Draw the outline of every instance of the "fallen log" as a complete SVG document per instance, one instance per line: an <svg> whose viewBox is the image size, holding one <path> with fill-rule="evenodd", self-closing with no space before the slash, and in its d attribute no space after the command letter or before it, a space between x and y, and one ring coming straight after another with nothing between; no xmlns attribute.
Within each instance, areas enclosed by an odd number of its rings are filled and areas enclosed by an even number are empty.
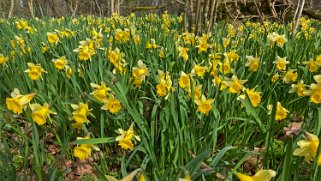
<svg viewBox="0 0 321 181"><path fill-rule="evenodd" d="M321 22L321 11L319 10L312 10L304 9L302 12L302 14L313 19L320 20Z"/></svg>

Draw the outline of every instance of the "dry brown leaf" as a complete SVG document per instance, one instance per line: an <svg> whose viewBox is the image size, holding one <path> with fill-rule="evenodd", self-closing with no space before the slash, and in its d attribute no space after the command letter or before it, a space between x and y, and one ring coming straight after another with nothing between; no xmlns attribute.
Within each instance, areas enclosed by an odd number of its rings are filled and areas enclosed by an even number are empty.
<svg viewBox="0 0 321 181"><path fill-rule="evenodd" d="M65 168L71 168L72 166L72 161L70 160L66 160L64 163Z"/></svg>
<svg viewBox="0 0 321 181"><path fill-rule="evenodd" d="M91 163L85 162L79 162L79 164L75 164L74 166L76 167L75 171L75 175L77 175L81 176L85 173L91 172L90 173L94 172L93 171L93 167L89 164Z"/></svg>
<svg viewBox="0 0 321 181"><path fill-rule="evenodd" d="M250 155L245 161L243 164L244 170L248 171L246 172L250 172L254 173L257 169L258 168L263 168L262 162L262 158L259 158L258 160L258 155ZM264 149L265 148L254 147L253 151L258 153L263 151Z"/></svg>
<svg viewBox="0 0 321 181"><path fill-rule="evenodd" d="M59 149L54 145L49 145L48 148L49 153L52 155L54 155L59 152Z"/></svg>
<svg viewBox="0 0 321 181"><path fill-rule="evenodd" d="M283 128L285 132L286 136L291 137L299 134L301 130L302 122L293 122L289 124L288 127L285 127Z"/></svg>
<svg viewBox="0 0 321 181"><path fill-rule="evenodd" d="M45 138L46 142L48 142L53 143L54 141L55 135L51 133L46 133Z"/></svg>

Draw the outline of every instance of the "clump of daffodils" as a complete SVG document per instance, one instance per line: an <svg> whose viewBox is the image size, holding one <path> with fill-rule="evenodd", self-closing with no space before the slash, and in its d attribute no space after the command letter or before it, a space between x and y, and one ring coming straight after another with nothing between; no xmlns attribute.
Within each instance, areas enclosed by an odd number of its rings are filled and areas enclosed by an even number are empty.
<svg viewBox="0 0 321 181"><path fill-rule="evenodd" d="M28 21L27 21L24 19L20 19L20 20L15 22L16 25L19 30L24 29L27 27L28 27Z"/></svg>
<svg viewBox="0 0 321 181"><path fill-rule="evenodd" d="M130 128L126 131L120 128L117 131L117 133L120 135L116 137L116 141L118 141L118 145L123 149L127 150L132 150L134 146L134 140L140 141L140 140L139 136L135 135L134 130L133 128L134 124L131 124Z"/></svg>
<svg viewBox="0 0 321 181"><path fill-rule="evenodd" d="M228 85L229 78L224 77L220 76L215 76L213 80L212 81L214 86L220 88L221 91L226 89L228 87L227 83Z"/></svg>
<svg viewBox="0 0 321 181"><path fill-rule="evenodd" d="M20 93L19 89L15 88L11 94L11 98L6 98L6 103L7 109L12 111L15 114L21 114L23 111L34 97L37 94L33 93L32 93L25 95L20 94Z"/></svg>
<svg viewBox="0 0 321 181"><path fill-rule="evenodd" d="M277 34L279 33L274 32L269 34L268 34L267 38L269 43L272 45L277 44L275 45L281 48L283 48L284 44L288 41L287 40L285 36L285 34L281 35Z"/></svg>
<svg viewBox="0 0 321 181"><path fill-rule="evenodd" d="M91 32L92 37L91 38L87 38L84 40L79 42L79 45L77 49L73 50L73 51L78 53L79 60L88 61L86 60L91 60L91 57L96 54L96 50L99 49L102 43L103 37L101 30L98 33L94 28Z"/></svg>
<svg viewBox="0 0 321 181"><path fill-rule="evenodd" d="M78 48L72 51L79 53L78 54L79 60L81 60L85 61L90 60L93 55L96 54L95 45L93 40L87 38L86 40L78 42L80 43L78 44L80 44Z"/></svg>
<svg viewBox="0 0 321 181"><path fill-rule="evenodd" d="M182 36L184 43L189 45L193 45L195 42L195 34L193 33L191 33L187 31L183 33Z"/></svg>
<svg viewBox="0 0 321 181"><path fill-rule="evenodd" d="M111 91L109 87L108 88L104 82L102 82L101 85L91 83L91 87L94 88L94 91L90 93L100 102L105 104L101 107L101 109L109 111L109 112L114 114L120 111L122 107L121 103L115 97Z"/></svg>
<svg viewBox="0 0 321 181"><path fill-rule="evenodd" d="M169 96L171 91L175 90L174 89L172 86L172 82L171 77L169 73L169 72L164 73L163 71L159 70L158 71L158 78L157 76L158 81L158 85L156 87L156 93L160 96L165 98L166 100Z"/></svg>
<svg viewBox="0 0 321 181"><path fill-rule="evenodd" d="M236 61L239 59L239 55L238 55L236 50L233 50L229 52L226 52L223 54L227 60L231 62Z"/></svg>
<svg viewBox="0 0 321 181"><path fill-rule="evenodd" d="M109 49L108 54L108 58L109 62L113 64L115 68L113 72L114 73L116 73L116 70L120 72L121 75L124 75L126 73L126 69L127 63L125 60L125 53L120 51L121 50L117 48L113 49L115 50Z"/></svg>
<svg viewBox="0 0 321 181"><path fill-rule="evenodd" d="M219 62L218 65L219 65L219 69L220 73L224 74L225 75L233 72L234 71L232 67L231 68L231 63L229 59L225 58L223 62Z"/></svg>
<svg viewBox="0 0 321 181"><path fill-rule="evenodd" d="M145 64L144 64L142 60L139 60L137 64L139 65L137 67L133 67L132 70L132 76L133 84L137 86L140 86L145 80L148 75L149 77L149 70Z"/></svg>
<svg viewBox="0 0 321 181"><path fill-rule="evenodd" d="M83 123L89 123L89 121L87 117L90 113L89 106L88 108L88 103L81 103L81 101L78 105L76 104L71 104L71 106L74 110L72 114L73 115L72 118L75 122L73 125L73 127L80 129Z"/></svg>
<svg viewBox="0 0 321 181"><path fill-rule="evenodd" d="M92 83L90 83L91 87L94 88L94 91L89 94L93 95L98 101L103 102L104 102L104 99L105 101L107 95L109 94L110 88L106 86L107 85L103 82L102 81L101 85L96 84Z"/></svg>
<svg viewBox="0 0 321 181"><path fill-rule="evenodd" d="M127 28L123 29L124 30L120 29L116 29L114 33L115 33L115 40L120 43L123 44L124 44L130 40L130 30Z"/></svg>
<svg viewBox="0 0 321 181"><path fill-rule="evenodd" d="M208 48L210 48L210 44L208 42L209 35L205 34L201 37L197 37L198 43L198 45L194 47L198 48L198 53L207 52Z"/></svg>
<svg viewBox="0 0 321 181"><path fill-rule="evenodd" d="M91 32L92 37L91 38L91 39L94 43L96 49L100 48L103 40L103 34L101 32L102 30L100 29L98 33L94 27Z"/></svg>
<svg viewBox="0 0 321 181"><path fill-rule="evenodd" d="M152 38L151 41L146 43L146 49L154 49L159 47L161 46L157 45L155 39Z"/></svg>

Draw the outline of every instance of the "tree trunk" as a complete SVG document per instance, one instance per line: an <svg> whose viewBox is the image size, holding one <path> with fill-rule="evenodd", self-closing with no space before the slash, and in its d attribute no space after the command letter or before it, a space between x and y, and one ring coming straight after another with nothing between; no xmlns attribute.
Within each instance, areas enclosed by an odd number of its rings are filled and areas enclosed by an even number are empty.
<svg viewBox="0 0 321 181"><path fill-rule="evenodd" d="M212 28L214 21L213 23L215 14L216 7L215 9L216 1L218 0L213 0L211 1L210 12L209 24L208 27L207 32L210 32Z"/></svg>
<svg viewBox="0 0 321 181"><path fill-rule="evenodd" d="M200 25L200 19L201 9L201 5L200 7L201 0L197 0L196 12L195 27L195 34L198 34L199 33Z"/></svg>
<svg viewBox="0 0 321 181"><path fill-rule="evenodd" d="M12 17L12 13L14 8L14 4L15 4L14 0L11 0L10 5L10 9L8 14L8 18L11 18Z"/></svg>
<svg viewBox="0 0 321 181"><path fill-rule="evenodd" d="M298 27L299 20L302 14L303 8L305 4L305 0L302 0L298 2L298 8L296 9L300 11L296 11L296 15L294 16L293 23L295 23L293 26L292 33L292 37L294 38L296 33L297 25Z"/></svg>
<svg viewBox="0 0 321 181"><path fill-rule="evenodd" d="M209 24L209 18L208 18L210 3L211 0L206 0L203 7L203 13L204 17L202 19L204 20L200 23L204 25L204 29L207 28L208 28Z"/></svg>
<svg viewBox="0 0 321 181"><path fill-rule="evenodd" d="M113 15L115 11L115 0L110 0L110 11L111 15Z"/></svg>
<svg viewBox="0 0 321 181"><path fill-rule="evenodd" d="M195 20L195 14L193 6L193 0L189 0L189 11L188 15L189 25L189 31L192 31L194 25L194 29L195 27L193 20L193 16Z"/></svg>
<svg viewBox="0 0 321 181"><path fill-rule="evenodd" d="M35 17L34 12L34 7L33 0L28 0L28 7L32 18L34 18Z"/></svg>
<svg viewBox="0 0 321 181"><path fill-rule="evenodd" d="M188 23L187 18L188 20L188 16L187 16L189 13L189 11L188 8L189 10L188 6L189 0L185 0L184 13L184 31L187 31Z"/></svg>

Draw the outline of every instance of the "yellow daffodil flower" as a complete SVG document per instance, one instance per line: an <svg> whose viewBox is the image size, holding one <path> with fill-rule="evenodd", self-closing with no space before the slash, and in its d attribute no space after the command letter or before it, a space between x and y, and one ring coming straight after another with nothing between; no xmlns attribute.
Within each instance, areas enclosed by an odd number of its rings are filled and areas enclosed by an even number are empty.
<svg viewBox="0 0 321 181"><path fill-rule="evenodd" d="M138 141L140 141L140 140L139 136L135 135L133 128L134 124L131 124L130 128L126 131L122 130L124 129L119 128L117 132L118 132L119 136L116 137L116 141L118 141L118 145L123 149L133 150L134 144L132 138L134 138Z"/></svg>
<svg viewBox="0 0 321 181"><path fill-rule="evenodd" d="M204 77L202 76L206 73L207 67L203 66L202 66L195 64L191 72L192 75L197 75L199 77Z"/></svg>
<svg viewBox="0 0 321 181"><path fill-rule="evenodd" d="M182 71L181 70L181 74L179 79L178 80L179 87L183 89L189 89L190 87L190 79L189 75L185 73Z"/></svg>
<svg viewBox="0 0 321 181"><path fill-rule="evenodd" d="M32 115L31 115L33 120L39 125L42 125L46 123L46 119L49 115L50 114L57 114L55 113L49 109L49 106L46 102L42 107L40 104L34 103L35 104L30 104L30 107L32 111Z"/></svg>
<svg viewBox="0 0 321 181"><path fill-rule="evenodd" d="M53 44L57 44L59 42L59 38L57 34L58 33L53 32L55 33L49 32L47 32L47 39L49 43Z"/></svg>
<svg viewBox="0 0 321 181"><path fill-rule="evenodd" d="M106 97L108 94L110 90L111 89L107 87L105 83L102 82L101 85L96 84L92 83L90 83L91 87L95 89L94 91L90 93L92 95L98 100L101 102L103 102L106 98Z"/></svg>
<svg viewBox="0 0 321 181"><path fill-rule="evenodd" d="M246 56L247 61L245 65L245 67L248 67L249 69L249 71L254 72L256 72L258 70L260 63L258 58L251 56Z"/></svg>
<svg viewBox="0 0 321 181"><path fill-rule="evenodd" d="M9 57L8 56L4 56L4 55L0 53L0 65L3 64L7 64L5 63L9 61Z"/></svg>
<svg viewBox="0 0 321 181"><path fill-rule="evenodd" d="M297 95L301 97L304 96L304 92L306 92L306 85L305 85L303 80L302 80L296 84L292 84L291 86L291 90L290 88L289 93L297 93Z"/></svg>
<svg viewBox="0 0 321 181"><path fill-rule="evenodd" d="M80 144L82 145L78 145L74 148L73 153L73 155L81 160L84 160L89 158L91 154L92 150L92 149L96 151L100 151L101 150L97 147L93 145L89 144ZM89 139L90 137L89 133L87 136L83 138L84 137L77 137L77 140L85 139Z"/></svg>
<svg viewBox="0 0 321 181"><path fill-rule="evenodd" d="M273 62L276 66L277 70L281 71L285 71L286 69L286 65L290 63L289 61L286 61L286 57L280 58L282 57L277 56L275 61Z"/></svg>
<svg viewBox="0 0 321 181"><path fill-rule="evenodd" d="M41 78L42 73L45 72L47 72L40 66L42 65L38 64L31 63L30 62L28 63L27 64L29 68L29 69L25 70L25 72L29 74L27 75L33 80L39 80L37 79Z"/></svg>
<svg viewBox="0 0 321 181"><path fill-rule="evenodd" d="M247 80L239 80L236 75L233 75L231 79L231 81L227 81L226 84L228 85L229 89L228 89L230 93L236 94L240 93L243 88L243 84L247 82Z"/></svg>
<svg viewBox="0 0 321 181"><path fill-rule="evenodd" d="M289 70L285 73L285 74L283 78L284 83L288 83L287 84L292 82L296 81L296 80L298 76L298 74L295 70L291 69Z"/></svg>
<svg viewBox="0 0 321 181"><path fill-rule="evenodd" d="M107 110L112 113L114 114L120 111L122 107L121 103L111 94L110 94L108 98L103 100L104 104L101 108L101 109L106 110Z"/></svg>
<svg viewBox="0 0 321 181"><path fill-rule="evenodd" d="M252 105L254 106L252 107L256 107L260 104L261 100L261 92L258 92L254 90L256 88L250 89L245 88L245 90L244 90L248 96L250 100ZM245 94L241 95L237 98L245 100L246 96Z"/></svg>
<svg viewBox="0 0 321 181"><path fill-rule="evenodd" d="M235 175L239 178L240 181L269 181L274 177L276 176L276 172L272 170L259 170L254 176L250 176L240 173L237 172Z"/></svg>
<svg viewBox="0 0 321 181"><path fill-rule="evenodd" d="M187 61L189 57L188 55L188 51L189 49L185 47L178 47L179 55L179 57L182 57L184 61Z"/></svg>
<svg viewBox="0 0 321 181"><path fill-rule="evenodd" d="M22 113L23 109L26 108L27 104L31 103L30 102L36 94L35 93L31 93L26 95L21 95L19 90L16 87L11 94L11 98L6 98L6 103L7 109L13 111L13 113L18 114Z"/></svg>
<svg viewBox="0 0 321 181"><path fill-rule="evenodd" d="M318 148L319 146L319 139L316 135L306 132L305 131L305 136L306 138L307 139L298 141L297 143L299 147L295 151L294 149L293 155L298 156L304 156L305 158L304 160L308 162L316 157ZM321 156L320 154L317 161L317 165L320 166L321 164Z"/></svg>
<svg viewBox="0 0 321 181"><path fill-rule="evenodd" d="M74 110L72 114L74 116L72 117L75 122L80 123L81 123L81 124L86 122L87 123L90 121L87 118L88 113L89 115L89 110L88 105L87 103L83 104L85 103L80 103L78 105L74 104L71 104L71 106Z"/></svg>
<svg viewBox="0 0 321 181"><path fill-rule="evenodd" d="M61 56L63 57L59 57L58 59L53 59L52 61L54 64L56 69L60 70L64 69L68 62L68 61L65 56Z"/></svg>
<svg viewBox="0 0 321 181"><path fill-rule="evenodd" d="M214 99L206 99L206 98L203 94L201 98L202 99L196 99L194 100L195 102L198 106L197 111L202 113L206 115L208 115L209 111L212 110L213 105L212 107L212 105L214 101Z"/></svg>
<svg viewBox="0 0 321 181"><path fill-rule="evenodd" d="M282 120L286 118L289 111L286 108L282 107L281 103L279 102L277 102L277 106L276 111L275 120L278 121ZM269 116L270 115L272 111L273 105L269 105L268 108L269 112Z"/></svg>

